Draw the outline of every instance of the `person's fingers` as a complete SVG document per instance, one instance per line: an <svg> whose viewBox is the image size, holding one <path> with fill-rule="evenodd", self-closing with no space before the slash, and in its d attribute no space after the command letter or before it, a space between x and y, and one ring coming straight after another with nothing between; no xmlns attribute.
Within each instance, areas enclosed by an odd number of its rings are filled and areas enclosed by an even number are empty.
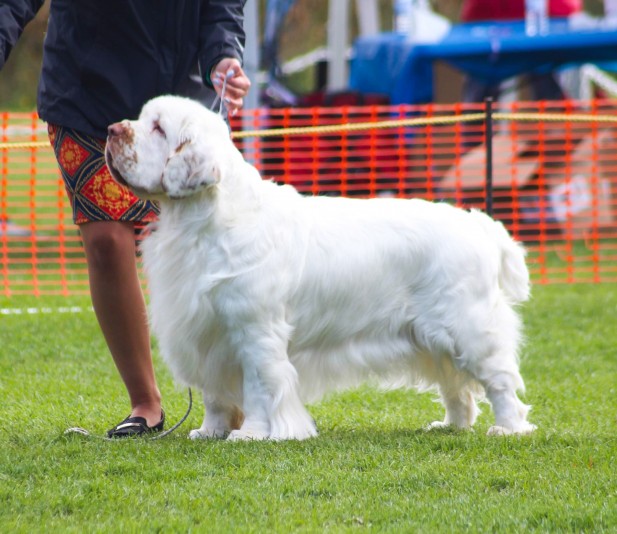
<svg viewBox="0 0 617 534"><path fill-rule="evenodd" d="M244 72L238 60L231 58L227 58L220 61L212 72L211 77L212 83L220 97L222 96L226 106L231 114L235 115L239 109L243 106L243 100L251 86L251 82ZM221 95L223 87L225 85L225 94Z"/></svg>
<svg viewBox="0 0 617 534"><path fill-rule="evenodd" d="M229 79L237 76L241 73L243 73L240 63L237 59L233 58L224 58L212 69L211 74L211 80L213 83L217 80L222 80L225 78Z"/></svg>
<svg viewBox="0 0 617 534"><path fill-rule="evenodd" d="M233 98L242 98L247 95L250 84L244 84L246 83L239 84L235 84L230 81L228 81L226 85L225 92L225 96ZM222 91L222 83L220 87Z"/></svg>
<svg viewBox="0 0 617 534"><path fill-rule="evenodd" d="M227 76L220 72L215 72L212 81L214 86L221 89L226 77L226 91L229 91L233 93L237 96L245 96L250 88L251 82L241 69L238 72L231 69L228 72Z"/></svg>

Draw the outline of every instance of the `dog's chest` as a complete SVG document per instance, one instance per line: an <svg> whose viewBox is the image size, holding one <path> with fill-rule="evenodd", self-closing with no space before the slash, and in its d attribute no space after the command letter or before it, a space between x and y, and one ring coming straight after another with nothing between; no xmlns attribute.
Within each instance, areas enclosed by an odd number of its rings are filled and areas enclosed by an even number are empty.
<svg viewBox="0 0 617 534"><path fill-rule="evenodd" d="M191 317L198 315L207 320L211 310L209 303L209 295L216 283L215 274L217 267L212 264L216 262L216 249L205 239L187 232L161 229L147 238L143 246L143 260L151 297L151 307L153 312L168 315L173 312L174 322L181 323L193 322Z"/></svg>

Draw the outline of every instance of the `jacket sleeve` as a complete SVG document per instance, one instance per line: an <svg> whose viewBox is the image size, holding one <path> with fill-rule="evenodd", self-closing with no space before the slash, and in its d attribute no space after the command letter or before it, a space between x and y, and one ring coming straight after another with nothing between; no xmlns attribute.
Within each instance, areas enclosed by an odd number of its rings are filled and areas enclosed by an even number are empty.
<svg viewBox="0 0 617 534"><path fill-rule="evenodd" d="M28 22L32 20L43 4L45 0L5 0L0 3L0 69L2 69L12 49L16 43Z"/></svg>
<svg viewBox="0 0 617 534"><path fill-rule="evenodd" d="M244 7L246 0L211 0L203 3L205 7L202 13L200 40L200 67L203 79L206 84L211 86L210 71L220 60L227 57L236 58L242 63L245 43L244 20Z"/></svg>

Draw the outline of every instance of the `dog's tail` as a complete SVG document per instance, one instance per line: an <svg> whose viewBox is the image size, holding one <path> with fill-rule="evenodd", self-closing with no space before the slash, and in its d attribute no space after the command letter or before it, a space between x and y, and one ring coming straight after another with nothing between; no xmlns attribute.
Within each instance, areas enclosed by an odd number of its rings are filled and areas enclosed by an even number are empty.
<svg viewBox="0 0 617 534"><path fill-rule="evenodd" d="M472 213L478 222L493 240L499 249L500 253L499 278L499 285L509 299L516 303L527 301L530 294L530 287L529 272L525 260L526 252L524 246L513 239L501 222L494 220L481 211L473 210Z"/></svg>

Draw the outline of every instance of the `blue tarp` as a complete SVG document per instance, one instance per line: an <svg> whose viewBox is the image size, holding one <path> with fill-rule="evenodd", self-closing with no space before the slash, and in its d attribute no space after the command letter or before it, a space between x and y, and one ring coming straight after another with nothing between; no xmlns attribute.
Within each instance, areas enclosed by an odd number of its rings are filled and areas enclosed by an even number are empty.
<svg viewBox="0 0 617 534"><path fill-rule="evenodd" d="M389 95L392 103L421 103L433 101L433 61L442 60L470 75L486 81L499 82L516 75L528 72L549 71L570 64L613 62L617 60L617 28L598 28L591 30L572 30L566 20L551 20L549 35L531 37L526 36L523 22L467 24L453 25L450 31L440 42L432 44L414 44L406 35L398 33L384 33L357 39L353 48L350 77L350 88L365 93L379 93Z"/></svg>

